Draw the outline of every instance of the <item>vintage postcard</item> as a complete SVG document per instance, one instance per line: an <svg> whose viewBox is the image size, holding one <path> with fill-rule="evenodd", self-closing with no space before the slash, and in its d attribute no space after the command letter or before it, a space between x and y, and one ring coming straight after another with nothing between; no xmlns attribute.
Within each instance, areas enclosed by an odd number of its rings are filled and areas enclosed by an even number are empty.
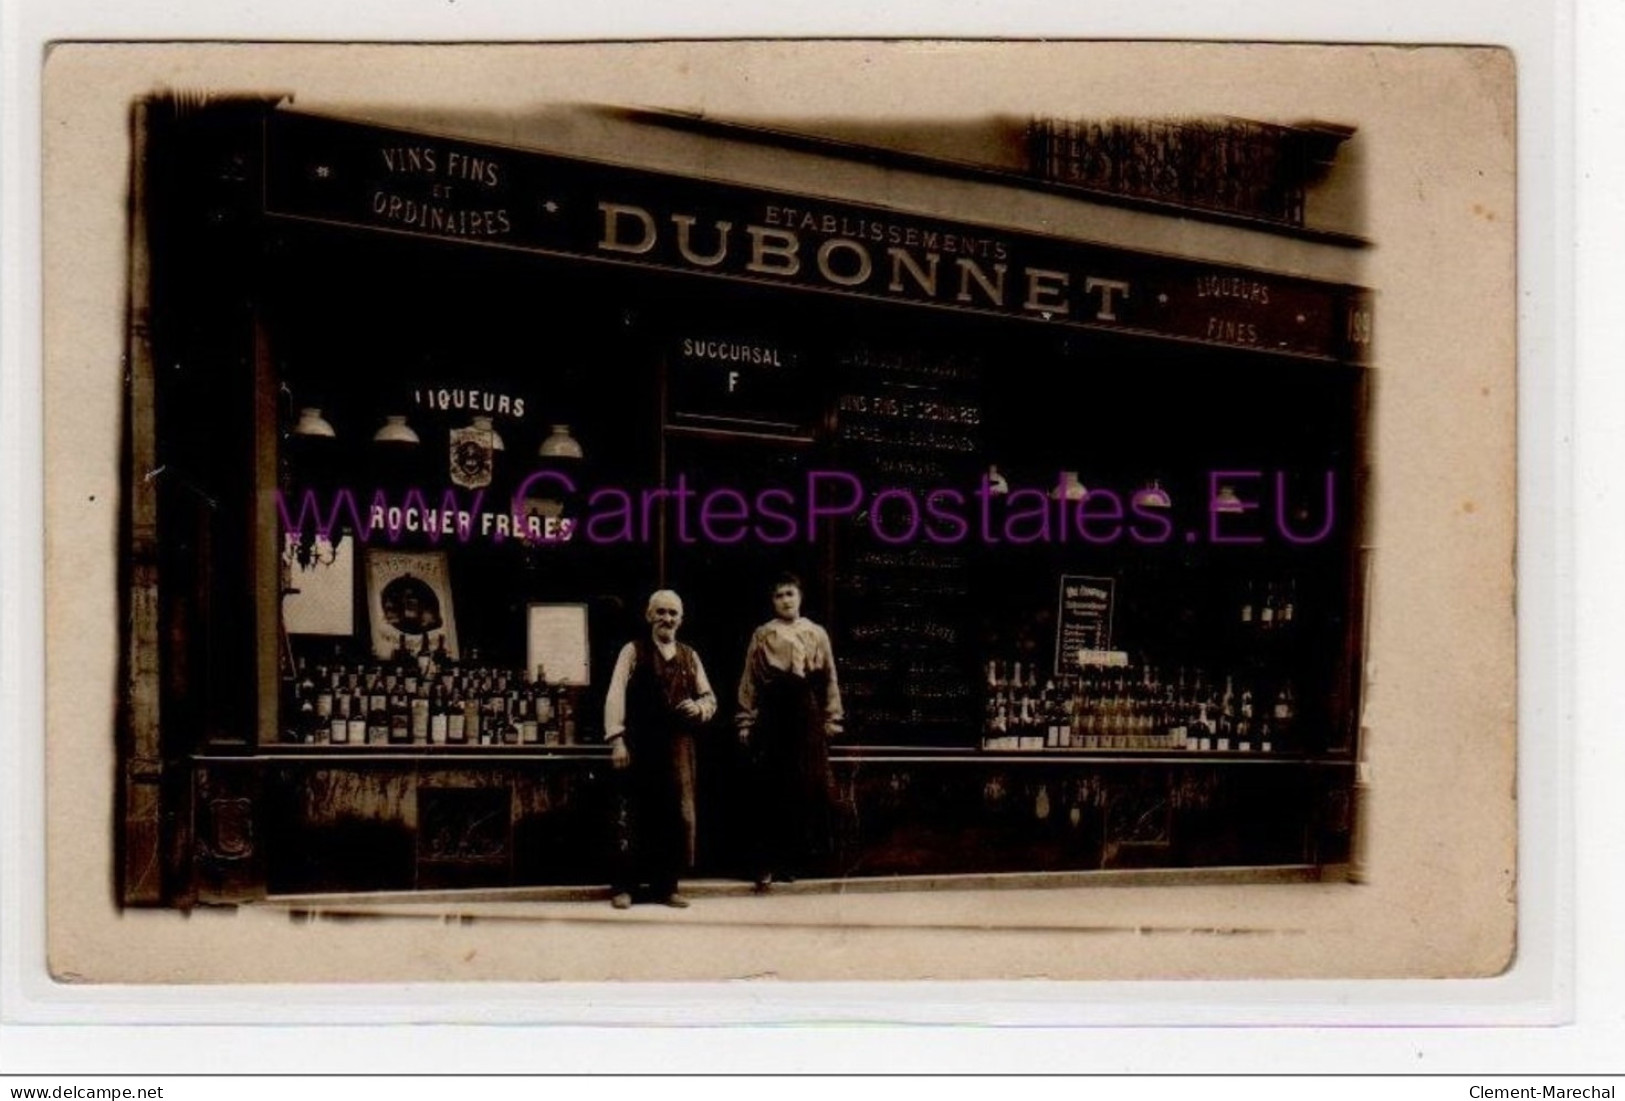
<svg viewBox="0 0 1625 1101"><path fill-rule="evenodd" d="M1500 975L1516 955L1514 64L1500 49L1076 42L735 41L453 46L63 43L46 59L44 135L49 971L66 983L804 979L1475 978Z"/></svg>

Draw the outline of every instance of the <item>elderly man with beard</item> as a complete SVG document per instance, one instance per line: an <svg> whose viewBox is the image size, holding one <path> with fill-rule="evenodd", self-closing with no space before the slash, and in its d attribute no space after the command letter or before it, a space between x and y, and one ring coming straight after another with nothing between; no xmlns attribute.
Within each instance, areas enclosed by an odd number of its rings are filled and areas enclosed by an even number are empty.
<svg viewBox="0 0 1625 1101"><path fill-rule="evenodd" d="M695 731L715 715L716 698L697 652L675 639L683 618L683 602L673 590L652 593L645 612L651 635L626 644L618 656L606 698L604 730L612 748L612 762L621 777L617 863L611 903L619 910L629 907L635 897L643 897L682 909L690 904L678 891L679 876L693 863L695 840Z"/></svg>

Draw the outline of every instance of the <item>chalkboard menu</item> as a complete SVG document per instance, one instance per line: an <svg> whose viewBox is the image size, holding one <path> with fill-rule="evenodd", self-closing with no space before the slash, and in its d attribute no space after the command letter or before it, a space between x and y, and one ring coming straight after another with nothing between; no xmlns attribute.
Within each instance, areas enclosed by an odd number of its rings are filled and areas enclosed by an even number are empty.
<svg viewBox="0 0 1625 1101"><path fill-rule="evenodd" d="M928 500L934 492L952 489L969 497L981 477L980 363L968 356L862 345L845 349L836 360L842 388L836 398L835 452L840 469L863 483L866 507L839 530L835 554L836 652L851 739L876 744L975 745L979 694L972 628L968 542L940 537L951 532L932 527Z"/></svg>
<svg viewBox="0 0 1625 1101"><path fill-rule="evenodd" d="M1115 581L1111 578L1062 574L1059 585L1055 671L1057 676L1076 672L1079 651L1101 652L1111 650L1111 629Z"/></svg>

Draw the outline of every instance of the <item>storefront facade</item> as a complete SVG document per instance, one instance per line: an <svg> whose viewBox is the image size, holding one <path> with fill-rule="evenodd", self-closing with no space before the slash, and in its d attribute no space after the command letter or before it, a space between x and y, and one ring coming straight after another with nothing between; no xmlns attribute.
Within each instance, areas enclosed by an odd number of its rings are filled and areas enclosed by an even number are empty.
<svg viewBox="0 0 1625 1101"><path fill-rule="evenodd" d="M193 108L153 101L138 110L130 442L130 485L121 896L131 905L248 901L268 895L605 884L616 808L602 703L617 649L641 633L648 592L674 587L688 605L682 636L702 654L722 704L700 743L698 876L742 877L750 772L730 729L745 644L782 572L803 578L807 614L830 630L847 720L831 750L837 814L823 873L831 878L1243 868L1270 877L1338 875L1351 859L1358 752L1371 302L1356 281L1358 241L1305 223L1315 183L1303 167L1294 199L1193 190L1178 202L1050 162L1044 179L675 119L606 115L572 148L454 127L327 117L254 101ZM1050 160L1109 140L1033 126ZM1307 137L1325 177L1343 138Z"/></svg>

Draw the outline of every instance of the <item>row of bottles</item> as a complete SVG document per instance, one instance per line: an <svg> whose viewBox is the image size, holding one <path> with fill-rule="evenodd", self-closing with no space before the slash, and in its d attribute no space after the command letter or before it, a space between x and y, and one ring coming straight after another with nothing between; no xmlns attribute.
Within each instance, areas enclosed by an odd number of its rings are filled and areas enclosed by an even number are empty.
<svg viewBox="0 0 1625 1101"><path fill-rule="evenodd" d="M475 665L434 667L433 661L380 664L320 663L312 667L302 660L288 691L283 724L283 740L303 744L390 746L458 745L509 745L564 746L579 744L578 693L572 686L550 684L540 667L533 678L512 670Z"/></svg>
<svg viewBox="0 0 1625 1101"><path fill-rule="evenodd" d="M1296 620L1296 581L1290 580L1283 582L1272 581L1263 583L1248 582L1243 593L1239 610L1239 621L1243 628L1264 633L1288 630Z"/></svg>
<svg viewBox="0 0 1625 1101"><path fill-rule="evenodd" d="M1091 667L1078 674L1040 680L1036 665L990 661L987 670L986 708L982 743L984 749L1147 750L1274 752L1294 737L1298 708L1295 688L1289 679L1273 684L1243 682L1231 674L1220 681L1201 672L1181 669L1171 675L1155 667Z"/></svg>

